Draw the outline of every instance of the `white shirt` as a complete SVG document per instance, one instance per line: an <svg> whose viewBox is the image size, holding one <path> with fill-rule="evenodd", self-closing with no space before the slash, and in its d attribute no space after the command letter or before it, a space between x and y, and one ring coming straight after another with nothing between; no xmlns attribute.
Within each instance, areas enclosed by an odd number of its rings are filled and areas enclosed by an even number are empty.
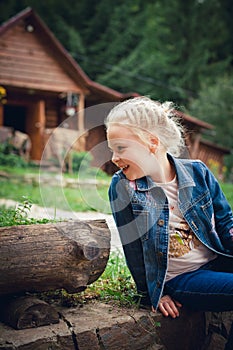
<svg viewBox="0 0 233 350"><path fill-rule="evenodd" d="M178 207L178 187L176 177L171 182L159 184L163 189L168 199L169 207L169 256L166 280L167 281L183 273L193 271L199 268L203 265L216 257L216 254L202 244L194 234L184 219Z"/></svg>

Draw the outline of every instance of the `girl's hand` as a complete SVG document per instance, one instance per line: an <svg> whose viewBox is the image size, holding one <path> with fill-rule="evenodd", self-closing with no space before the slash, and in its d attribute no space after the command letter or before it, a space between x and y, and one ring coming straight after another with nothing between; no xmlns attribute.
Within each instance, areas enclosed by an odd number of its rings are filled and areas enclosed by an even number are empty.
<svg viewBox="0 0 233 350"><path fill-rule="evenodd" d="M160 299L159 303L158 308L165 317L166 315L166 317L170 315L173 318L175 318L179 316L179 312L178 308L182 307L182 303L181 305L178 301L172 300L170 296L169 295L165 295ZM156 312L156 311L152 305L152 312Z"/></svg>

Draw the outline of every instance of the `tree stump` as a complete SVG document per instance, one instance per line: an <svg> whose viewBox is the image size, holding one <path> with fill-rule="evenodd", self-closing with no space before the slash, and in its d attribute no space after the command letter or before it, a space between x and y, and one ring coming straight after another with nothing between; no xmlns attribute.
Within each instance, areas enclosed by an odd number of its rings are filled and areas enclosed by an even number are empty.
<svg viewBox="0 0 233 350"><path fill-rule="evenodd" d="M70 293L76 293L82 291L102 274L106 266L108 260L110 249L110 231L105 220L91 220L89 221L72 221L44 224L25 225L0 228L0 296L28 292L41 292L59 289L64 289Z"/></svg>

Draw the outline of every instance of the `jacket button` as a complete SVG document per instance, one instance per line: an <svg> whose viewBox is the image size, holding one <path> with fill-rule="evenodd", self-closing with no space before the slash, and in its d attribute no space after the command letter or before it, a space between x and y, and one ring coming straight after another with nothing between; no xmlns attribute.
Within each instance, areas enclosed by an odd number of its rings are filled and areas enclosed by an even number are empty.
<svg viewBox="0 0 233 350"><path fill-rule="evenodd" d="M164 226L164 220L163 219L159 219L158 222L159 227L160 226Z"/></svg>
<svg viewBox="0 0 233 350"><path fill-rule="evenodd" d="M162 285L160 284L162 283L158 282L156 284L158 288Z"/></svg>

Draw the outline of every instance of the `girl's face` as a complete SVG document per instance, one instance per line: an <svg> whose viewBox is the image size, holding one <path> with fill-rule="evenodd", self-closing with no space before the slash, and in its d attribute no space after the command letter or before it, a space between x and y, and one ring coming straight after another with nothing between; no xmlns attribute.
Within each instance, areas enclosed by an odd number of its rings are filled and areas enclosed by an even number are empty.
<svg viewBox="0 0 233 350"><path fill-rule="evenodd" d="M126 177L130 180L134 180L142 177L146 175L150 175L152 166L152 161L150 151L149 144L147 145L136 135L131 131L129 127L114 124L109 127L107 134L108 144L113 153L112 158L114 164L121 168Z"/></svg>

